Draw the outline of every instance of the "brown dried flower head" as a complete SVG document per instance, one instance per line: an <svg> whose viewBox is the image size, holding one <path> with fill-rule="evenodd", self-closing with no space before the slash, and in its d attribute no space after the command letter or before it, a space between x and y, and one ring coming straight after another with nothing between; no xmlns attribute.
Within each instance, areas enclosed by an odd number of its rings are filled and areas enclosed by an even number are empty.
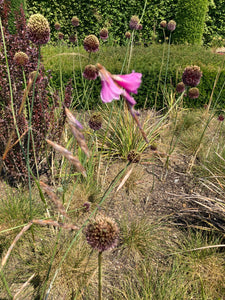
<svg viewBox="0 0 225 300"><path fill-rule="evenodd" d="M84 49L88 52L97 52L99 49L99 42L98 38L94 35L89 35L87 36L86 36L83 43L84 47Z"/></svg>
<svg viewBox="0 0 225 300"><path fill-rule="evenodd" d="M98 71L98 70L95 65L90 64L90 65L85 66L85 68L83 74L84 78L90 80L95 80L97 77L99 72Z"/></svg>
<svg viewBox="0 0 225 300"><path fill-rule="evenodd" d="M57 21L54 26L57 31L59 31L61 28L61 26Z"/></svg>
<svg viewBox="0 0 225 300"><path fill-rule="evenodd" d="M127 158L128 160L129 161L133 163L137 163L139 162L141 157L139 156L141 155L133 150L131 150L128 154Z"/></svg>
<svg viewBox="0 0 225 300"><path fill-rule="evenodd" d="M43 15L39 14L34 14L29 18L27 26L27 33L28 37L33 43L38 45L45 44L49 41L50 37L50 28L49 24L47 20Z"/></svg>
<svg viewBox="0 0 225 300"><path fill-rule="evenodd" d="M131 30L138 29L139 21L139 17L135 15L131 17L130 21L129 26Z"/></svg>
<svg viewBox="0 0 225 300"><path fill-rule="evenodd" d="M99 251L100 252L114 248L117 245L119 233L119 229L117 225L114 220L108 217L102 216L96 218L96 220L88 225L85 231L86 239L89 245L94 249Z"/></svg>
<svg viewBox="0 0 225 300"><path fill-rule="evenodd" d="M128 30L125 34L125 36L128 40L129 38L130 40L131 34Z"/></svg>
<svg viewBox="0 0 225 300"><path fill-rule="evenodd" d="M166 28L167 24L167 22L168 21L164 20L160 22L160 27L162 28Z"/></svg>
<svg viewBox="0 0 225 300"><path fill-rule="evenodd" d="M58 33L58 37L61 41L64 37L64 34L61 32Z"/></svg>
<svg viewBox="0 0 225 300"><path fill-rule="evenodd" d="M108 29L106 28L102 28L100 31L100 38L103 40L107 40L108 38Z"/></svg>
<svg viewBox="0 0 225 300"><path fill-rule="evenodd" d="M103 119L100 113L94 113L91 117L88 123L91 129L96 130L97 130L101 129L102 125Z"/></svg>
<svg viewBox="0 0 225 300"><path fill-rule="evenodd" d="M26 53L25 53L21 51L20 51L16 53L15 54L13 59L15 63L16 64L20 66L24 66L28 63L29 59Z"/></svg>
<svg viewBox="0 0 225 300"><path fill-rule="evenodd" d="M179 82L176 87L176 91L179 93L181 93L185 91L185 84L183 82Z"/></svg>
<svg viewBox="0 0 225 300"><path fill-rule="evenodd" d="M79 18L75 16L73 18L72 16L71 22L74 27L78 27L79 25Z"/></svg>
<svg viewBox="0 0 225 300"><path fill-rule="evenodd" d="M174 20L170 20L167 25L167 29L172 32L173 31L175 30L176 26L176 22Z"/></svg>
<svg viewBox="0 0 225 300"><path fill-rule="evenodd" d="M198 98L199 96L199 89L195 87L191 88L190 88L188 92L188 94L189 98L194 99Z"/></svg>
<svg viewBox="0 0 225 300"><path fill-rule="evenodd" d="M77 40L76 35L72 34L71 36L70 34L69 40L71 43L75 43Z"/></svg>
<svg viewBox="0 0 225 300"><path fill-rule="evenodd" d="M194 65L192 66L187 66L184 71L182 76L182 80L185 85L188 86L194 87L198 85L202 76L202 71L201 73L200 67Z"/></svg>

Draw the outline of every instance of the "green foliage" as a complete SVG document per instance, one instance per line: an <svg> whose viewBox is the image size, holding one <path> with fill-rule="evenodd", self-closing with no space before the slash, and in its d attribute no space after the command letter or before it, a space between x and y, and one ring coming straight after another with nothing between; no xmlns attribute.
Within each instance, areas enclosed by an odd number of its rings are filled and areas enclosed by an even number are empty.
<svg viewBox="0 0 225 300"><path fill-rule="evenodd" d="M15 33L16 29L15 24L15 14L19 12L21 7L22 7L26 15L26 1L24 0L10 0L12 1L7 1L11 11L9 18L9 28L11 33Z"/></svg>
<svg viewBox="0 0 225 300"><path fill-rule="evenodd" d="M176 19L177 25L173 39L177 43L184 44L188 43L189 44L198 44L198 45L202 44L202 35L203 37L205 19L208 8L208 0L198 0L200 1L192 0L188 0L184 1L180 0L178 2Z"/></svg>
<svg viewBox="0 0 225 300"><path fill-rule="evenodd" d="M203 73L203 76L199 85L200 95L197 100L193 100L186 97L184 99L184 105L190 107L203 107L204 103L208 103L219 67L221 67L223 60L223 56L212 52L199 46L182 46L172 45L171 50L170 59L167 76L167 91L171 90L175 91L176 84L181 81L183 71L186 66L191 65L199 65ZM145 106L149 108L154 106L160 70L162 62L163 45L153 45L149 47L138 46L133 48L133 59L131 59L130 71L134 70L143 74L142 83L135 98L137 102L136 108L141 108ZM95 63L98 55L98 61L108 69L112 74L120 74L126 51L126 47L101 47L99 53L92 56L92 63ZM51 46L47 46L43 48L44 65L46 69L52 69L52 84L57 87L60 87L59 64L59 58L53 55L59 53L58 49ZM72 79L73 75L71 60L71 48L63 47L62 65L63 81L66 83L71 76ZM90 108L101 102L100 95L101 84L99 78L93 82L84 81L91 86L89 101ZM84 106L84 102L87 98L83 96L83 86L81 78L81 72L79 66L78 55L75 58L75 68L77 87L79 94L79 102L76 96L74 100L74 105L80 104ZM223 68L221 73L214 92L213 103L219 96L218 103L220 107L224 107L225 91L223 88L220 97L219 94L225 79L225 71ZM159 92L157 100L157 108L162 108L163 98L163 88L165 79L166 57L163 62L162 73L159 84ZM81 57L82 68L88 64L88 57ZM125 67L123 74L127 72ZM83 51L80 53L87 56ZM78 49L74 49L75 54ZM167 44L165 50L167 51Z"/></svg>
<svg viewBox="0 0 225 300"><path fill-rule="evenodd" d="M55 21L61 23L61 30L65 35L65 39L75 30L71 23L72 16L77 16L80 20L80 25L77 30L82 40L87 34L94 34L98 36L101 28L105 27L109 29L109 39L116 43L121 43L125 33L129 28L129 22L132 15L137 15L141 17L143 10L145 1L140 1L128 0L122 1L118 0L112 1L90 0L91 1L75 0L66 0L62 2L55 0L44 1L46 0L34 1L28 0L27 3L29 15L36 13L41 13L49 20L52 34L52 41L56 36L56 31L54 28ZM143 26L143 30L137 34L142 38L149 42L155 29L157 29L161 20L166 19L174 18L174 13L177 0L160 0L160 3L156 0L147 1L146 9L141 22Z"/></svg>

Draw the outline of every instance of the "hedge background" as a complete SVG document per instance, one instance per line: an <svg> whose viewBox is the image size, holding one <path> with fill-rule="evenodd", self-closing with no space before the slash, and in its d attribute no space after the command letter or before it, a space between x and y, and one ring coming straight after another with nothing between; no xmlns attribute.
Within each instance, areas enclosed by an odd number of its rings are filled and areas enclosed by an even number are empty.
<svg viewBox="0 0 225 300"><path fill-rule="evenodd" d="M65 35L66 39L74 30L71 24L71 20L73 16L77 16L80 20L80 25L78 28L78 32L82 40L86 34L95 34L98 36L100 28L107 26L111 35L111 40L122 43L124 33L129 29L129 20L132 15L136 15L141 16L145 2L144 0L137 1L135 0L116 0L112 1L104 0L91 0L87 1L81 0L64 0L63 2L58 0L26 0L28 15L35 13L42 13L49 21L51 26L52 36L52 42L56 37L56 32L54 28L55 22L59 22L62 28L61 30ZM155 31L159 34L158 39L162 39L162 31L158 30L160 21L164 19L168 21L172 19L176 20L178 0L150 0L147 4L142 23L143 29L140 34L139 38L141 38L146 42L150 42L155 35ZM225 9L224 0L209 0L209 10L206 16L206 20L204 28L203 42L208 44L212 41L213 37L221 36L225 39Z"/></svg>

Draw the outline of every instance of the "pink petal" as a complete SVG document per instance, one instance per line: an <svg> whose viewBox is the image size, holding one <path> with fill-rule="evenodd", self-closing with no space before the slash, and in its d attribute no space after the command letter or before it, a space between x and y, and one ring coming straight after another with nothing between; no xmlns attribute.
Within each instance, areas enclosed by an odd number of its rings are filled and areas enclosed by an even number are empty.
<svg viewBox="0 0 225 300"><path fill-rule="evenodd" d="M119 100L120 96L123 92L123 90L115 84L108 72L106 71L104 74L100 73L101 80L102 86L101 94L101 98L104 103L109 102L110 102L114 99Z"/></svg>
<svg viewBox="0 0 225 300"><path fill-rule="evenodd" d="M137 103L136 102L134 98L125 90L123 90L122 96L126 99L127 103L128 101L130 105L133 106Z"/></svg>
<svg viewBox="0 0 225 300"><path fill-rule="evenodd" d="M124 75L111 75L112 77L116 82L118 84L125 89L130 93L131 92L137 94L137 89L140 87L142 74L141 73L137 73L133 71L132 73Z"/></svg>

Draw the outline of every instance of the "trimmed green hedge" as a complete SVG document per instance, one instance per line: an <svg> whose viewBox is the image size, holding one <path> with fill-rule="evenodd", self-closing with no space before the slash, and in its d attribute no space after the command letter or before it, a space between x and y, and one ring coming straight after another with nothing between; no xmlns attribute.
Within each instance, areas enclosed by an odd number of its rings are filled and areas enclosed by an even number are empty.
<svg viewBox="0 0 225 300"><path fill-rule="evenodd" d="M174 33L173 37L173 41L180 44L186 44L184 43L202 45L202 40L204 29L205 19L208 8L208 0L178 0L177 11L176 17L177 27Z"/></svg>
<svg viewBox="0 0 225 300"><path fill-rule="evenodd" d="M186 66L191 65L200 65L203 75L199 86L200 96L197 100L191 100L186 96L184 104L190 107L203 107L204 103L208 103L216 76L219 68L223 61L223 55L215 54L201 47L195 46L179 46L173 45L171 46L166 85L166 89L175 91L176 84L181 81L183 71ZM129 73L133 70L143 73L143 78L141 86L138 91L138 94L134 96L137 102L136 107L143 107L145 103L148 108L154 106L162 61L163 45L153 45L150 47L134 47ZM63 85L70 79L68 78L73 78L72 64L72 48L63 47L64 56L53 56L59 53L59 47L47 46L43 48L43 61L45 68L52 70L52 86L60 88L60 80L59 67L61 58ZM92 55L90 61L84 50L80 48L81 54L86 57L81 56L82 71L86 65L98 61L108 69L112 74L120 74L126 52L126 47L106 47L102 46L99 52ZM74 56L74 60L76 80L79 97L79 101L75 101L75 106L80 101L82 107L90 94L89 104L91 108L101 101L99 96L101 87L100 80L90 81L84 80L87 90L87 95L83 97L83 86L82 82L78 56ZM157 101L157 108L162 108L163 98L162 93L165 80L166 64L168 45L166 45L163 65L159 88L159 93ZM218 96L221 88L225 80L225 67L222 71L214 93L214 100ZM225 89L223 89L219 99L219 106L224 108L225 100ZM123 73L128 73L125 66Z"/></svg>

